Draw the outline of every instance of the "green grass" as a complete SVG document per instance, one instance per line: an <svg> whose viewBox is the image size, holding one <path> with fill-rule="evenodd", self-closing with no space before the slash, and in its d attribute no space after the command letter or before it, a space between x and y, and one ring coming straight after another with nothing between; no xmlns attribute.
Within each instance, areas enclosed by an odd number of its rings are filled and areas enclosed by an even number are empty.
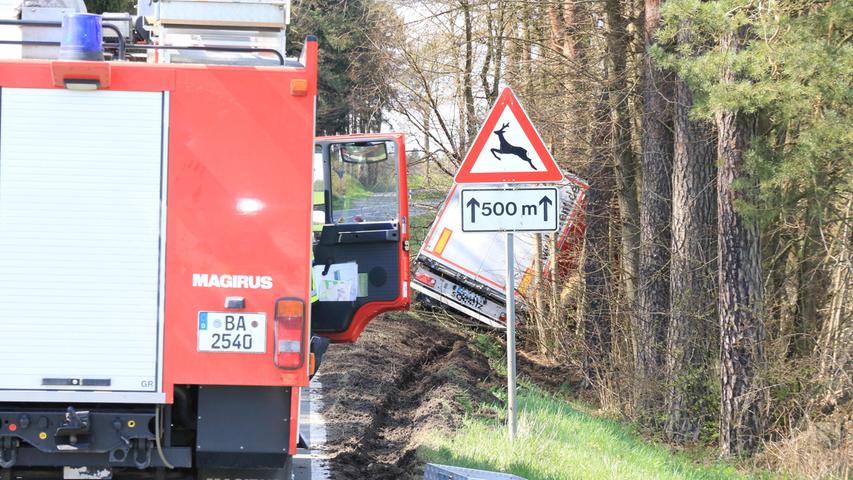
<svg viewBox="0 0 853 480"><path fill-rule="evenodd" d="M487 415L469 414L460 430L448 435L435 434L426 439L418 454L428 462L512 473L530 480L585 479L682 479L699 480L769 478L769 474L752 475L739 472L734 466L710 460L712 453L699 450L692 456L673 452L668 445L649 442L623 421L595 415L591 408L579 402L569 401L546 392L522 380L518 395L519 414L518 435L513 444L508 441L505 423L505 411L501 405L480 406L480 412ZM487 356L494 371L505 372L503 348L487 334L473 337L473 345ZM502 389L495 395L506 397Z"/></svg>
<svg viewBox="0 0 853 480"><path fill-rule="evenodd" d="M413 257L419 251L429 229L435 218L435 213L429 212L411 217L410 231L411 233L411 250Z"/></svg>
<svg viewBox="0 0 853 480"><path fill-rule="evenodd" d="M424 175L410 173L407 177L408 187L411 194L411 200L414 202L436 202L445 199L453 183L453 178L441 173L432 174L428 182Z"/></svg>
<svg viewBox="0 0 853 480"><path fill-rule="evenodd" d="M341 184L332 189L332 204L335 211L349 208L353 200L357 199L368 198L374 193L367 190L361 182L354 176L349 173L345 173L339 180L337 176L334 180Z"/></svg>
<svg viewBox="0 0 853 480"><path fill-rule="evenodd" d="M436 203L436 204L445 199L447 195L447 191L438 190L432 189L426 189L422 190L413 191L410 199L414 202L427 202Z"/></svg>
<svg viewBox="0 0 853 480"><path fill-rule="evenodd" d="M426 177L421 174L415 173L411 172L407 172L407 182L409 190L416 190L424 188L426 184Z"/></svg>
<svg viewBox="0 0 853 480"><path fill-rule="evenodd" d="M592 415L583 411L583 407L553 397L539 390L525 388L519 392L519 419L518 436L513 443L509 443L501 417L496 419L468 417L460 430L449 436L435 435L427 440L418 452L428 462L512 473L531 480L572 479L724 479L757 478L743 475L732 466L719 463L700 464L684 454L674 453L666 446L647 442L620 421Z"/></svg>

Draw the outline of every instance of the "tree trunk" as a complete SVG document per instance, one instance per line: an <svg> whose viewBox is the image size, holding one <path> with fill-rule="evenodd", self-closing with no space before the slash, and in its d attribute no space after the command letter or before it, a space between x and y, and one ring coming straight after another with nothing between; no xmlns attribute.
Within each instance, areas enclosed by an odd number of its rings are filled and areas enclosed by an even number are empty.
<svg viewBox="0 0 853 480"><path fill-rule="evenodd" d="M607 48L611 71L611 78L609 84L609 95L613 120L613 156L616 161L615 167L616 187L618 199L621 231L620 268L621 309L633 315L636 308L636 283L639 260L639 206L636 187L637 167L636 161L632 148L631 128L628 107L630 94L627 84L626 52L629 40L626 29L626 23L620 0L605 0L605 11L607 22Z"/></svg>
<svg viewBox="0 0 853 480"><path fill-rule="evenodd" d="M642 184L640 210L640 236L638 302L639 311L633 326L636 349L635 363L637 386L637 409L644 414L652 413L659 400L658 378L669 309L669 263L671 204L672 137L669 123L671 114L667 107L669 82L666 74L660 70L649 52L660 22L660 0L645 0L645 40L646 54L644 58L642 81L643 122L642 135Z"/></svg>
<svg viewBox="0 0 853 480"><path fill-rule="evenodd" d="M611 317L609 291L609 219L613 193L612 170L607 159L609 154L607 146L610 127L606 92L602 92L596 107L595 124L592 129L593 158L585 177L589 180L588 201L586 217L585 247L583 273L585 278L583 331L587 351L584 360L584 369L587 382L594 384L603 378L604 373L608 370L605 364L610 348L611 337L610 326Z"/></svg>
<svg viewBox="0 0 853 480"><path fill-rule="evenodd" d="M505 7L504 2L499 2L497 14L490 8L486 15L488 36L490 37L485 41L486 52L480 72L480 79L486 101L489 105L493 104L497 99L499 87L501 83L501 71L503 60L503 52L505 23ZM490 65L492 68L492 78L490 83L489 73Z"/></svg>
<svg viewBox="0 0 853 480"><path fill-rule="evenodd" d="M522 16L523 53L524 57L522 63L524 80L522 89L526 98L531 99L534 85L533 66L533 34L534 30L533 19L533 7L527 2L523 2L521 6Z"/></svg>
<svg viewBox="0 0 853 480"><path fill-rule="evenodd" d="M540 232L533 235L533 270L534 278L533 283L535 312L532 314L532 318L535 323L536 331L536 345L538 350L541 355L548 355L548 327L547 323L549 318L544 300L545 286L543 281L544 273L543 251L542 244L542 236Z"/></svg>
<svg viewBox="0 0 853 480"><path fill-rule="evenodd" d="M499 91L499 87L502 81L502 70L504 63L503 59L504 51L504 45L507 27L506 22L506 6L504 2L501 2L498 7L499 11L497 25L495 32L495 47L493 67L493 78L492 89L487 92L487 103L491 106L497 99Z"/></svg>
<svg viewBox="0 0 853 480"><path fill-rule="evenodd" d="M831 246L830 282L829 289L831 298L827 311L827 318L820 335L820 375L825 393L822 399L823 408L834 408L849 387L849 372L853 371L853 271L851 271L853 242L851 223L848 219L839 225L833 235L834 240ZM841 218L851 219L851 210L853 210L853 197L846 203L846 211Z"/></svg>
<svg viewBox="0 0 853 480"><path fill-rule="evenodd" d="M477 132L478 123L476 119L472 82L473 68L473 54L472 31L473 27L470 0L462 0L461 4L463 13L464 23L465 48L464 61L463 84L463 90L465 109L465 125L467 135L466 146L472 141L474 136Z"/></svg>
<svg viewBox="0 0 853 480"><path fill-rule="evenodd" d="M716 114L718 137L718 230L719 282L719 309L721 337L721 406L720 435L721 453L725 456L751 453L758 446L763 430L764 398L767 394L762 388L758 370L764 363L764 333L759 227L757 221L745 217L736 210L736 203L753 201L754 182L745 166L745 155L755 131L755 116L736 111L721 111ZM742 30L736 34L725 34L721 40L722 52L734 55L740 48L745 34ZM733 71L725 70L722 77L723 83L732 83L736 79Z"/></svg>
<svg viewBox="0 0 853 480"><path fill-rule="evenodd" d="M675 83L674 132L674 153L672 183L672 261L670 269L671 315L667 338L666 373L669 384L667 404L668 414L667 431L671 439L677 442L696 441L707 414L706 405L709 394L707 383L711 340L716 329L711 326L715 319L714 273L715 269L715 206L714 169L716 155L713 130L706 121L691 121L688 116L693 103L690 90L683 80L677 79Z"/></svg>

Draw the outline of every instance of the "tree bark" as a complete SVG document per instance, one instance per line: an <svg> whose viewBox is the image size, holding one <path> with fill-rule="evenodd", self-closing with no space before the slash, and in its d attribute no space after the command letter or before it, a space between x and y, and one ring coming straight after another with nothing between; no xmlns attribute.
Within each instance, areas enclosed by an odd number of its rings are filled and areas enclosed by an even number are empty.
<svg viewBox="0 0 853 480"><path fill-rule="evenodd" d="M465 127L467 135L466 145L473 141L473 137L477 132L478 123L476 117L473 93L472 81L473 69L473 32L472 17L470 0L461 0L464 22L465 49L464 58L463 85L463 90L465 109Z"/></svg>
<svg viewBox="0 0 853 480"><path fill-rule="evenodd" d="M837 226L837 231L833 233L834 240L831 246L830 284L829 289L831 299L828 306L827 317L819 338L820 344L820 375L825 391L822 401L824 408L833 408L844 395L849 383L849 372L853 371L853 272L850 267L853 262L853 230L849 219ZM850 219L853 208L853 196L847 203L842 218Z"/></svg>
<svg viewBox="0 0 853 480"><path fill-rule="evenodd" d="M754 180L745 166L745 154L755 133L755 116L736 111L723 110L716 114L718 137L718 228L719 282L719 309L721 341L721 404L720 437L721 453L725 456L752 453L758 445L763 431L764 398L766 394L760 382L759 369L764 363L764 331L759 228L757 221L747 218L736 209L736 203L754 201ZM722 52L734 55L742 46L746 33L742 28L738 33L725 34L721 40ZM735 73L727 68L722 75L722 83L734 83Z"/></svg>
<svg viewBox="0 0 853 480"><path fill-rule="evenodd" d="M688 115L693 103L691 92L684 80L678 78L675 83L674 128L674 153L672 183L672 231L670 279L671 297L670 320L667 338L666 371L669 384L667 404L668 414L667 431L671 439L677 442L696 441L707 414L705 408L709 394L707 383L712 338L716 329L710 326L715 319L715 295L714 290L716 218L714 176L715 156L714 132L708 122L690 120Z"/></svg>
<svg viewBox="0 0 853 480"><path fill-rule="evenodd" d="M545 286L543 281L544 275L544 269L542 241L542 236L540 232L533 235L533 270L534 278L533 282L535 311L532 316L536 329L536 345L540 354L544 355L548 355L548 328L547 324L549 317L547 314L546 305L544 300Z"/></svg>
<svg viewBox="0 0 853 480"><path fill-rule="evenodd" d="M636 282L639 264L639 246L640 240L638 223L640 218L637 194L637 163L631 147L632 143L629 109L629 90L627 86L628 73L626 66L628 38L624 14L619 0L605 0L605 12L607 24L607 47L611 73L609 85L609 95L614 128L612 141L617 193L621 228L620 269L621 310L634 313L636 306Z"/></svg>
<svg viewBox="0 0 853 480"><path fill-rule="evenodd" d="M609 222L613 193L612 170L607 159L609 154L607 144L610 131L607 95L606 91L602 92L596 107L595 124L592 129L593 159L586 174L590 187L587 193L588 202L586 216L585 247L583 271L585 280L583 333L587 350L584 359L584 369L587 382L593 384L601 380L607 370L606 364L611 345L611 322L609 276L608 268L609 260Z"/></svg>
<svg viewBox="0 0 853 480"><path fill-rule="evenodd" d="M490 105L496 101L501 80L501 71L503 60L503 54L505 23L505 7L504 2L499 2L498 7L498 12L494 13L490 8L486 15L487 25L489 36L486 42L486 52L482 67L480 71L480 78L486 101ZM490 65L492 68L492 78L490 84L489 73Z"/></svg>
<svg viewBox="0 0 853 480"><path fill-rule="evenodd" d="M661 70L648 52L655 42L654 37L660 22L660 0L646 0L644 40L647 53L644 58L642 77L643 126L642 131L642 183L640 209L640 237L638 302L639 312L634 317L635 364L637 385L637 400L635 404L639 412L653 414L659 399L658 379L669 308L669 263L671 204L672 138L670 124L671 113L668 108L669 86L668 76Z"/></svg>

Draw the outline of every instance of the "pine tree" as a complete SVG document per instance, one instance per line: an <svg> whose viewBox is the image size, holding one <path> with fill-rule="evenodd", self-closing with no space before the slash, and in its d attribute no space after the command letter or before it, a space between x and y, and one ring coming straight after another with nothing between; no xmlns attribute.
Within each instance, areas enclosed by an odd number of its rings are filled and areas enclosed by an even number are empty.
<svg viewBox="0 0 853 480"><path fill-rule="evenodd" d="M658 401L656 393L669 309L669 265L671 198L672 142L671 113L669 106L671 85L669 76L662 70L653 56L647 55L642 66L642 172L640 210L640 241L638 299L639 312L635 316L634 331L636 374L638 400L635 404L643 416L651 412ZM646 50L650 52L655 42L660 20L660 0L646 0L644 40Z"/></svg>
<svg viewBox="0 0 853 480"><path fill-rule="evenodd" d="M394 67L389 61L382 49L386 42L377 41L377 37L397 26L397 17L390 8L372 0L360 0L341 2L330 0L304 0L293 5L293 21L288 32L290 53L297 56L301 49L304 37L310 34L319 37L320 59L318 82L319 86L316 125L317 134L338 134L380 131L383 111L391 94L389 76L394 74Z"/></svg>

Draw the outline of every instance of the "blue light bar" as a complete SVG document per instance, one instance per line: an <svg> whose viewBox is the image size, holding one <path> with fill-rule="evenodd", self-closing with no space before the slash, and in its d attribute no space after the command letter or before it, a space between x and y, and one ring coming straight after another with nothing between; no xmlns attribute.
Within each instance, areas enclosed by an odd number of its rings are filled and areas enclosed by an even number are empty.
<svg viewBox="0 0 853 480"><path fill-rule="evenodd" d="M64 15L62 23L62 38L60 48L59 58L65 60L104 61L102 38L102 25L101 16L94 14L74 13Z"/></svg>

